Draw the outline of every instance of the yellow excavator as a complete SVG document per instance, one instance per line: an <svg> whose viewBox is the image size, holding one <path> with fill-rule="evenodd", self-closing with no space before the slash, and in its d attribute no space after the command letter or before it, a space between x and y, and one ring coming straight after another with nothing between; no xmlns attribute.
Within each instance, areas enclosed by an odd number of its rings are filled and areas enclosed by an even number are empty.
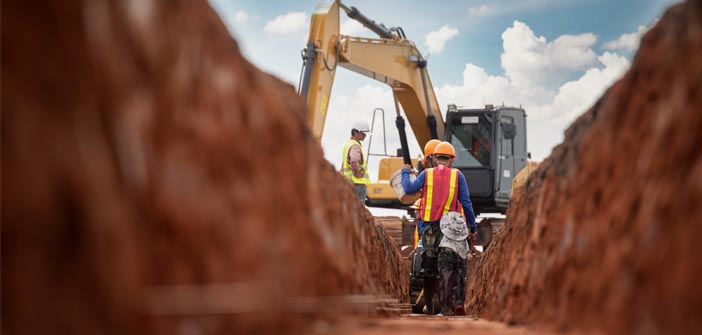
<svg viewBox="0 0 702 335"><path fill-rule="evenodd" d="M316 138L320 141L324 127L336 69L340 66L386 84L392 89L396 111L396 122L401 144L401 156L381 159L377 181L368 186L366 206L408 209L414 198L392 189L390 179L396 187L397 170L404 164L417 164L417 160L410 160L402 109L421 148L431 139L438 139L452 143L458 156L452 165L465 175L476 216L482 213L505 213L513 190L524 183L537 164L528 161L529 155L526 146L526 112L521 108L489 105L475 109L460 108L454 104L448 105L444 122L427 69L427 61L400 27L389 28L370 19L354 7L348 7L338 1L318 5L312 16L308 43L303 52L303 68L299 93L308 103L308 122ZM422 247L418 246L411 254L410 295L414 312L419 312L424 303L421 292L423 285L420 257ZM366 38L340 35L340 10L379 36L379 38ZM483 219L478 224L478 244L487 249L496 231L504 224L504 219Z"/></svg>
<svg viewBox="0 0 702 335"><path fill-rule="evenodd" d="M339 1L318 4L312 16L308 41L303 53L303 69L299 93L308 103L308 122L316 138L320 140L324 128L330 96L337 68L342 67L386 84L392 89L397 114L396 123L400 137L402 157L390 157L380 161L378 180L370 184L367 191L367 206L406 209L414 199L400 199L390 184L391 175L405 164L417 165L417 160L410 159L405 130L405 124L401 114L402 108L421 149L429 139L439 139L453 143L458 157L452 166L461 170L466 177L476 215L482 213L505 213L509 203L514 176L527 166L528 153L526 147L526 112L521 108L489 105L476 109L460 108L453 104L448 106L444 122L427 69L427 61L400 27L389 28L370 19L354 7L348 7ZM368 38L340 35L340 13L343 9L348 17L357 21L380 37Z"/></svg>

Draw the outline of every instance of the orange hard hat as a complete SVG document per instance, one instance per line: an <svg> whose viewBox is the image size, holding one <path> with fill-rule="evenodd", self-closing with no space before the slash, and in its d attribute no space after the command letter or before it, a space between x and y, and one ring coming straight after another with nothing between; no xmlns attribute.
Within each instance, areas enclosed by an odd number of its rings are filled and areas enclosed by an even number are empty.
<svg viewBox="0 0 702 335"><path fill-rule="evenodd" d="M434 155L444 155L448 156L455 157L455 150L453 146L453 145L448 142L442 142L436 146L434 153Z"/></svg>
<svg viewBox="0 0 702 335"><path fill-rule="evenodd" d="M428 156L435 154L434 153L434 151L437 145L441 143L442 142L436 139L431 139L433 140L428 141L425 146L424 149L424 157L423 161L426 162Z"/></svg>

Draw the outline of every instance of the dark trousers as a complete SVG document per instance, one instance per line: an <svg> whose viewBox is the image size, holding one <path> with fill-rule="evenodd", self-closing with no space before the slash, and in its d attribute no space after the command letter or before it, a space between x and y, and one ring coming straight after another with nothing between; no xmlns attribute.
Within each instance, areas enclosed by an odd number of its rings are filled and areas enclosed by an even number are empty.
<svg viewBox="0 0 702 335"><path fill-rule="evenodd" d="M440 230L438 222L434 224L425 224L423 228L421 237L424 250L422 257L421 264L423 273L424 285L424 300L429 314L433 314L433 307L432 300L436 291L438 282L439 275L438 264L439 248L438 246L443 236Z"/></svg>
<svg viewBox="0 0 702 335"><path fill-rule="evenodd" d="M462 303L465 299L465 275L466 261L462 258L452 249L440 247L438 259L439 281L439 296L441 304L441 311L443 315L455 315L455 309L458 302ZM462 292L462 296L458 296L458 292Z"/></svg>

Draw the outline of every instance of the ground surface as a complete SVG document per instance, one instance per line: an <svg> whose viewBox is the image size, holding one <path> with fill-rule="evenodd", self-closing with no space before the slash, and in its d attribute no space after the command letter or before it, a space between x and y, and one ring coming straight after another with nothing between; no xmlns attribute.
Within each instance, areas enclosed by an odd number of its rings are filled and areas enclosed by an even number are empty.
<svg viewBox="0 0 702 335"><path fill-rule="evenodd" d="M437 316L431 317L415 314L411 314L398 317L388 318L350 318L341 320L333 325L326 323L317 323L311 330L313 334L342 334L346 335L357 334L373 335L398 334L406 335L421 334L464 335L479 334L483 335L498 334L510 335L523 334L565 334L554 330L535 329L524 326L509 326L503 323L495 322L467 317L443 317ZM568 334L586 334L569 332Z"/></svg>

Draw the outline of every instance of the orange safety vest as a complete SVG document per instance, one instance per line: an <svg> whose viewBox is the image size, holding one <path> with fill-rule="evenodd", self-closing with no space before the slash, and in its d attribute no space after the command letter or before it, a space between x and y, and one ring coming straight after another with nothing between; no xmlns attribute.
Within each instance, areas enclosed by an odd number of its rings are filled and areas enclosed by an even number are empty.
<svg viewBox="0 0 702 335"><path fill-rule="evenodd" d="M441 164L438 167L425 170L425 180L420 208L421 221L428 222L440 220L443 215L450 211L457 211L463 214L463 210L458 198L458 170Z"/></svg>

